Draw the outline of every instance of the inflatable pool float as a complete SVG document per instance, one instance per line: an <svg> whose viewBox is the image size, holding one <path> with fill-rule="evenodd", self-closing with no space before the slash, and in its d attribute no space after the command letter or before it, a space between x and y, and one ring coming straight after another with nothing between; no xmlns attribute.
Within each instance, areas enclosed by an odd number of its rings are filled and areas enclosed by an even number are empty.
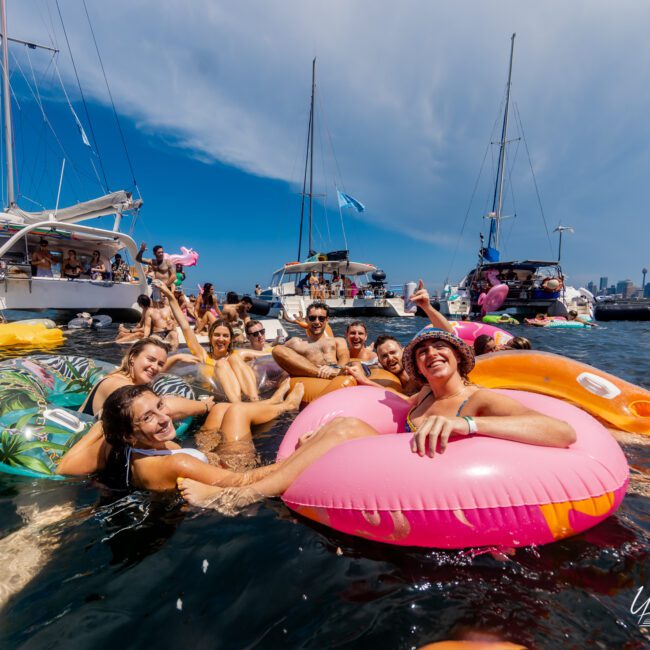
<svg viewBox="0 0 650 650"><path fill-rule="evenodd" d="M93 417L77 412L94 385L116 367L105 362L77 356L34 355L29 357L16 358L0 362L0 472L39 478L64 478L55 474L55 469L60 457L86 433L95 421ZM160 375L153 383L153 388L159 395L172 394L194 399L194 392L180 378L169 375ZM182 432L187 429L189 422L183 421L176 431Z"/></svg>
<svg viewBox="0 0 650 650"><path fill-rule="evenodd" d="M582 322L569 320L563 317L548 317L541 325L539 320L535 319L524 319L526 324L539 327L550 328L581 329L590 328L590 326Z"/></svg>
<svg viewBox="0 0 650 650"><path fill-rule="evenodd" d="M488 314L482 317L482 322L489 324L503 324L518 325L521 323L516 319L507 314Z"/></svg>
<svg viewBox="0 0 650 650"><path fill-rule="evenodd" d="M112 323L112 319L109 315L101 314L92 316L88 313L86 317L79 316L69 321L67 325L68 329L83 329L90 328L95 330L104 328Z"/></svg>
<svg viewBox="0 0 650 650"><path fill-rule="evenodd" d="M185 379L198 387L211 391L216 398L225 401L227 400L223 387L214 375L214 367L202 363L192 364L178 363L172 367L171 372ZM263 396L272 393L288 375L275 361L270 354L256 358L248 363L255 373L259 395ZM182 349L178 351L191 353L190 349Z"/></svg>
<svg viewBox="0 0 650 650"><path fill-rule="evenodd" d="M297 383L302 383L305 388L301 404L304 405L309 404L317 399L342 388L347 388L356 386L356 381L351 375L341 375L330 379L326 379L300 376L292 377L290 381L291 389L293 389Z"/></svg>
<svg viewBox="0 0 650 650"><path fill-rule="evenodd" d="M508 285L504 284L498 284L491 287L487 294L483 293L479 296L478 303L482 308L481 312L484 316L490 312L499 310L505 301L509 291Z"/></svg>
<svg viewBox="0 0 650 650"><path fill-rule="evenodd" d="M22 319L24 320L13 321L13 324L24 325L44 325L46 328L51 329L56 327L56 323L52 319L42 318L35 318L33 319Z"/></svg>
<svg viewBox="0 0 650 650"><path fill-rule="evenodd" d="M63 344L65 340L61 329L55 327L50 329L43 323L30 324L18 323L11 323L7 324L0 324L0 347L19 347L23 346L40 347L44 348L57 346Z"/></svg>
<svg viewBox="0 0 650 650"><path fill-rule="evenodd" d="M650 391L593 367L556 354L524 350L512 350L477 357L475 367L470 374L470 380L479 385L491 388L506 388L530 391L558 398L575 404L614 427L629 432L650 435Z"/></svg>
<svg viewBox="0 0 650 650"><path fill-rule="evenodd" d="M525 405L570 422L577 432L577 441L568 448L552 448L525 444L480 435L452 438L444 454L429 459L410 452L411 435L404 433L408 402L387 390L369 387L355 387L324 396L300 413L286 434L278 453L278 460L289 457L301 435L339 416L358 417L379 431L378 436L349 441L332 449L301 473L281 497L288 507L305 517L344 533L396 545L444 548L496 546L506 548L545 544L574 535L596 525L614 512L622 501L630 475L625 456L608 431L588 414L567 403L549 397L517 391L502 391Z"/></svg>
<svg viewBox="0 0 650 650"><path fill-rule="evenodd" d="M471 346L476 338L481 335L487 335L493 338L498 345L504 345L513 338L512 334L495 326L480 322L470 321L453 321L449 323L454 329L454 334Z"/></svg>

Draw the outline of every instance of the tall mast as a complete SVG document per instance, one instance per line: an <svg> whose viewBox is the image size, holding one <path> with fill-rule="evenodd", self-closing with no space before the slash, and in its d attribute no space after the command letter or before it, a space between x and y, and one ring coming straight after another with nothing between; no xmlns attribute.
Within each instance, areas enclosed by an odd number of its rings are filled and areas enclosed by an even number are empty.
<svg viewBox="0 0 650 650"><path fill-rule="evenodd" d="M488 248L499 249L500 222L502 217L503 198L505 178L506 148L507 144L507 133L509 113L509 104L513 59L515 34L513 33L511 40L511 47L506 95L506 99L500 146L497 177L494 194L492 209L492 219L490 224L490 228L488 242Z"/></svg>
<svg viewBox="0 0 650 650"><path fill-rule="evenodd" d="M309 256L313 256L312 239L313 209L313 168L314 146L315 105L314 101L315 97L315 72L316 58L314 58L312 64L312 82L310 120L310 171L309 194Z"/></svg>
<svg viewBox="0 0 650 650"><path fill-rule="evenodd" d="M316 58L314 58L312 65L312 87L306 153L303 181L300 225L298 255L297 260L300 261L301 257L303 227L304 221L305 197L309 195L309 230L308 255L311 256L312 252L312 225L313 203L313 151L314 129L314 108L315 86L315 70ZM307 194L307 175L308 169L310 170L309 187L309 191Z"/></svg>
<svg viewBox="0 0 650 650"><path fill-rule="evenodd" d="M11 110L11 103L8 62L8 41L6 19L6 0L1 0L0 8L1 12L2 44L3 74L3 99L4 129L6 164L6 174L8 207L15 206L14 183L13 152Z"/></svg>

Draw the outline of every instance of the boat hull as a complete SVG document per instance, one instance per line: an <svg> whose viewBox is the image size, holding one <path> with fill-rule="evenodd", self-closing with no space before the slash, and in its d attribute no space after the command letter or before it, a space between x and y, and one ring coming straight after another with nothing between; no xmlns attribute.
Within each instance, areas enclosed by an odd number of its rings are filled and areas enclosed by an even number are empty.
<svg viewBox="0 0 650 650"><path fill-rule="evenodd" d="M32 317L42 317L51 318L59 323L65 322L80 312L101 313L109 315L116 321L134 322L140 318L140 312L136 301L142 290L139 284L105 282L88 280L62 280L58 278L16 278L6 277L0 284L0 310L8 321L20 320Z"/></svg>
<svg viewBox="0 0 650 650"><path fill-rule="evenodd" d="M404 311L404 301L400 298L328 298L317 302L324 302L329 308L331 317L361 316L372 317L411 317L415 314ZM308 296L284 296L273 301L269 313L269 317L277 317L281 315L283 309L291 316L299 313L306 314L306 309L313 300Z"/></svg>

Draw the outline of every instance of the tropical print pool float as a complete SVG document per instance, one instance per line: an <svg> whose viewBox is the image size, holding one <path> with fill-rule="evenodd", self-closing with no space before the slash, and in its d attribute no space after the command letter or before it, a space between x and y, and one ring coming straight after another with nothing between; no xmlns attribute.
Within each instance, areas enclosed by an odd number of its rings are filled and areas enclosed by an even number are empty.
<svg viewBox="0 0 650 650"><path fill-rule="evenodd" d="M0 472L35 477L62 478L54 473L60 458L90 429L96 419L77 411L94 385L115 368L112 364L80 356L33 355L28 357L14 358L0 362ZM181 378L170 375L160 375L152 385L157 394L174 394L193 399L194 392ZM189 423L184 423L180 430L186 430Z"/></svg>

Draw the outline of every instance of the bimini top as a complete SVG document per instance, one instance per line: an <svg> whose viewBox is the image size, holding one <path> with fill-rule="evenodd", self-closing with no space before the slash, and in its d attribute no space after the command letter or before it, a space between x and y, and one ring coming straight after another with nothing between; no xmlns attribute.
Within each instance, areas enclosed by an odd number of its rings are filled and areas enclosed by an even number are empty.
<svg viewBox="0 0 650 650"><path fill-rule="evenodd" d="M376 271L377 267L373 265L365 263L354 262L346 260L327 260L325 261L301 262L291 262L286 264L276 272L293 273L299 274L308 273L315 271L325 273L332 273L337 272L341 275L351 276L362 275Z"/></svg>

